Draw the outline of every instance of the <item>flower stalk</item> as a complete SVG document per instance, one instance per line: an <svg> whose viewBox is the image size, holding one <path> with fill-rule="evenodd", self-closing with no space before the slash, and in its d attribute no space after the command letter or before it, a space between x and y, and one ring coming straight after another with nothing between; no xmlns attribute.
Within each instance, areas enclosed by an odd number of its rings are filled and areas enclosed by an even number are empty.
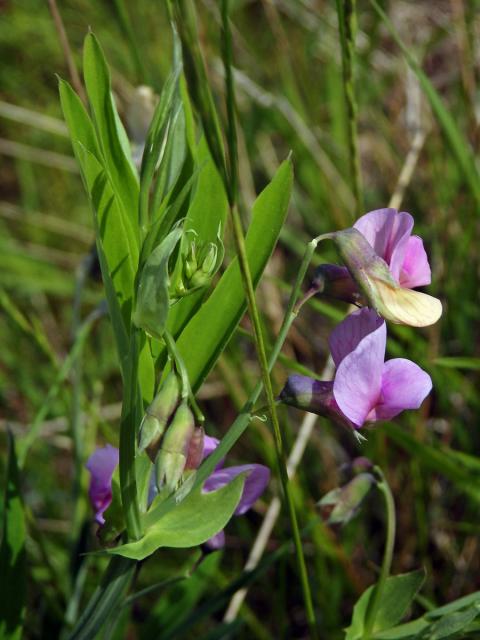
<svg viewBox="0 0 480 640"><path fill-rule="evenodd" d="M362 640L370 640L373 632L375 621L380 605L384 591L386 582L390 574L393 556L396 526L395 506L393 496L387 481L381 469L376 465L373 471L380 479L377 483L378 488L382 494L385 504L386 518L386 538L383 558L379 578L373 590L367 609L365 620L365 628Z"/></svg>

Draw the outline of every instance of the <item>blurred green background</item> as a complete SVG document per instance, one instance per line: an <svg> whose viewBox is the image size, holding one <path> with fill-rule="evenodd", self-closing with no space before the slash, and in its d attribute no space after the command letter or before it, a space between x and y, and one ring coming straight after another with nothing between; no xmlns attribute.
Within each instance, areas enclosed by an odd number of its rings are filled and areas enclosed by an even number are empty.
<svg viewBox="0 0 480 640"><path fill-rule="evenodd" d="M359 109L359 140L366 211L391 204L413 214L417 233L424 238L432 265L431 293L443 299L445 315L437 325L421 331L391 326L389 354L414 359L432 375L435 389L420 411L402 415L393 425L377 426L360 447L351 437L318 418L294 487L302 527L318 515L315 503L341 480L340 466L357 455L367 455L384 469L396 498L398 525L394 573L426 567L427 580L417 613L480 588L478 547L480 490L479 377L480 361L479 250L479 190L466 175L467 149L478 151L480 109L478 83L480 18L477 0L395 1L382 3L402 41L424 70L458 129L460 148L437 110L433 110L414 72L371 3L358 2L356 86ZM0 448L6 452L6 425L16 434L24 433L44 403L70 347L75 326L103 297L98 273L87 279L79 312L74 303L82 268L93 242L92 218L60 112L56 74L72 80L48 2L32 0L0 1L0 380ZM289 290L307 241L317 234L350 225L355 216L350 177L338 25L334 0L254 0L234 2L232 12L239 123L241 197L247 209L290 150L294 154L295 186L288 221L257 295L269 340L278 332ZM98 441L116 444L122 388L109 323L104 319L89 335L81 363L64 380L42 419L41 436L34 445L22 480L29 516L27 638L57 637L72 589L79 609L95 586L104 560L78 554L96 547L86 492L87 474L81 473L81 487L73 482L72 423L80 420L85 459ZM101 42L110 65L118 108L127 125L136 104L136 87L147 84L158 94L171 64L171 38L164 3L72 0L58 3L77 70L81 71L82 40L91 28ZM227 530L227 549L206 559L189 579L147 595L116 617L106 637L215 638L225 606L219 595L241 572L269 501L278 489L275 482L248 517L233 520ZM372 497L355 520L340 530L316 524L305 546L319 622L328 638L342 638L356 598L374 579L383 548L383 512L379 497ZM294 558L285 553L258 577L250 589L235 638L302 638L306 633ZM200 393L210 435L222 436L259 376L248 324L245 320ZM328 357L327 336L346 308L315 299L298 318L273 377L278 392L287 375L300 365L321 373ZM223 105L219 10L215 0L198 0L197 5L203 49L217 103ZM160 551L141 568L136 584L138 590L180 573L194 562L199 552ZM231 460L274 464L273 440L268 425L256 420L234 449ZM266 550L269 554L289 538L287 519L282 513ZM303 417L295 411L281 411L292 445ZM319 249L317 263L335 258L328 247ZM199 609L204 602L216 603L212 610Z"/></svg>

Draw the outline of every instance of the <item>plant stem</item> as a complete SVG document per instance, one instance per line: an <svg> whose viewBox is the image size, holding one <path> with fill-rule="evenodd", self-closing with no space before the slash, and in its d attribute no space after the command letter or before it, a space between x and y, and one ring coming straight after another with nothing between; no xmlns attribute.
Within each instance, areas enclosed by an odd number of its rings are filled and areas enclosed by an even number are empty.
<svg viewBox="0 0 480 640"><path fill-rule="evenodd" d="M234 87L232 71L232 43L229 20L229 0L222 0L223 52L225 71L227 114L228 124L227 135L229 155L227 190L233 227L234 240L247 301L247 307L254 331L255 346L261 370L262 379L273 427L276 452L281 482L289 516L294 542L307 619L312 640L317 638L317 630L312 598L294 502L289 483L283 437L278 418L263 335L259 311L256 303L254 287L248 262L244 233L236 201L238 186L238 171ZM293 311L289 309L287 313L289 317Z"/></svg>
<svg viewBox="0 0 480 640"><path fill-rule="evenodd" d="M356 15L356 0L336 0L342 55L342 62L344 89L348 118L348 136L350 171L352 183L352 187L357 209L356 214L360 215L363 211L362 180L358 142L357 119L357 106L353 73L355 49Z"/></svg>
<svg viewBox="0 0 480 640"><path fill-rule="evenodd" d="M123 511L129 540L138 540L142 534L136 477L135 461L136 439L136 428L139 423L139 414L140 408L138 381L138 366L140 347L140 332L132 325L130 340L130 351L126 367L124 385L124 393L120 426L119 451L119 469L121 494Z"/></svg>
<svg viewBox="0 0 480 640"><path fill-rule="evenodd" d="M376 618L384 590L386 581L390 573L393 555L395 539L396 521L394 499L387 481L381 469L376 466L373 471L379 476L380 480L377 485L383 496L385 504L387 525L386 539L383 559L379 578L373 590L367 609L365 620L365 627L363 636L363 640L368 640L371 638Z"/></svg>

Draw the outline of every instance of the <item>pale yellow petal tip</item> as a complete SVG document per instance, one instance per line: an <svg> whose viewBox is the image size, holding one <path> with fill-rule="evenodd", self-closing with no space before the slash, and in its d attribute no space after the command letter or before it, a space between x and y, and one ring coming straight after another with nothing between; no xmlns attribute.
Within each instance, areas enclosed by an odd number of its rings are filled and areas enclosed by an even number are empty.
<svg viewBox="0 0 480 640"><path fill-rule="evenodd" d="M393 287L377 279L375 283L376 293L377 311L386 319L399 324L403 324L416 327L423 327L435 324L440 318L442 314L442 305L440 300L429 295L418 291L397 287Z"/></svg>

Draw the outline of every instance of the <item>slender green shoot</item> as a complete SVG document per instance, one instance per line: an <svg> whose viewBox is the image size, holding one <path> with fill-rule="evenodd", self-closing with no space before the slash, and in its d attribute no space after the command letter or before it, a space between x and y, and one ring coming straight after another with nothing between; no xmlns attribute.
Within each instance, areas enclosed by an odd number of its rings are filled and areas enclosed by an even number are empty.
<svg viewBox="0 0 480 640"><path fill-rule="evenodd" d="M356 19L356 0L336 0L342 56L343 81L348 120L348 132L349 159L353 193L356 205L356 216L361 215L363 211L363 198L361 168L358 141L357 112L358 112L355 89L354 74Z"/></svg>
<svg viewBox="0 0 480 640"><path fill-rule="evenodd" d="M380 480L377 485L382 494L385 503L386 517L386 539L383 559L379 577L374 589L367 608L363 640L369 640L372 636L375 621L380 605L386 582L390 574L394 548L396 527L395 506L393 496L387 481L381 469L377 465L373 471L379 476Z"/></svg>
<svg viewBox="0 0 480 640"><path fill-rule="evenodd" d="M233 226L234 239L247 301L248 312L253 325L256 351L260 365L263 383L274 431L275 444L280 476L291 525L307 618L311 637L317 639L317 629L313 604L298 523L292 494L290 490L284 442L279 422L266 353L259 311L256 303L255 292L247 256L244 233L236 201L237 197L237 173L238 169L235 112L235 97L232 70L232 46L229 19L229 0L222 0L223 51L225 71L228 127L229 171L228 195Z"/></svg>

